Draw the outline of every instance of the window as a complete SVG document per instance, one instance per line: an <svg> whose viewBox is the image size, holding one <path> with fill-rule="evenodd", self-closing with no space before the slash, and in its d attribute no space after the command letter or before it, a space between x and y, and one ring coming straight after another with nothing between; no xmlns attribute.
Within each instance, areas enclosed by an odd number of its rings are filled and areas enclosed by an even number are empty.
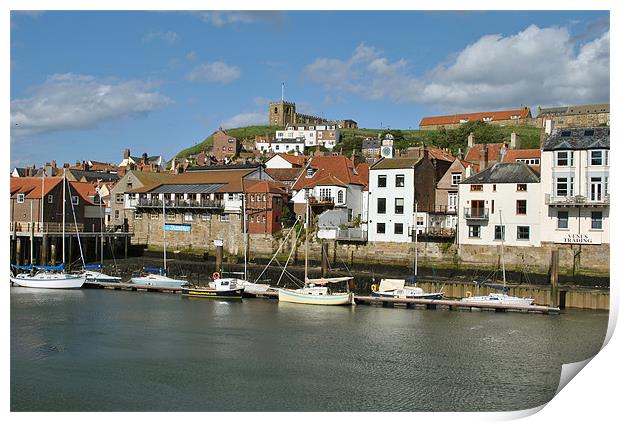
<svg viewBox="0 0 620 422"><path fill-rule="evenodd" d="M220 217L220 221L223 222L229 222L230 220L230 215L228 214L221 214Z"/></svg>
<svg viewBox="0 0 620 422"><path fill-rule="evenodd" d="M603 151L601 150L597 150L595 151L591 151L590 154L590 165L595 166L599 166L603 165Z"/></svg>
<svg viewBox="0 0 620 422"><path fill-rule="evenodd" d="M20 193L18 194L17 195L17 203L24 203L25 198L25 194L21 193Z"/></svg>
<svg viewBox="0 0 620 422"><path fill-rule="evenodd" d="M184 216L184 221L193 221L193 214L191 213L185 213Z"/></svg>
<svg viewBox="0 0 620 422"><path fill-rule="evenodd" d="M115 210L115 219L118 219L120 216L120 210Z"/></svg>
<svg viewBox="0 0 620 422"><path fill-rule="evenodd" d="M517 240L529 240L530 236L530 227L528 226L517 226Z"/></svg>
<svg viewBox="0 0 620 422"><path fill-rule="evenodd" d="M140 212L136 211L134 213L134 219L137 220L141 220L142 218L142 214Z"/></svg>
<svg viewBox="0 0 620 422"><path fill-rule="evenodd" d="M206 213L208 214L203 214L201 215L201 219L204 221L210 221L211 219L211 214Z"/></svg>
<svg viewBox="0 0 620 422"><path fill-rule="evenodd" d="M557 214L557 228L562 229L568 229L568 211L558 211Z"/></svg>
<svg viewBox="0 0 620 422"><path fill-rule="evenodd" d="M228 200L232 200L234 199L234 195L231 193L229 193L228 196Z"/></svg>
<svg viewBox="0 0 620 422"><path fill-rule="evenodd" d="M115 202L118 204L122 204L124 202L123 195L122 193L117 193L115 197Z"/></svg>
<svg viewBox="0 0 620 422"><path fill-rule="evenodd" d="M404 214L404 198L395 198L395 214Z"/></svg>
<svg viewBox="0 0 620 422"><path fill-rule="evenodd" d="M338 203L343 203L344 201L344 193L341 189L340 191L338 191L337 199L338 197Z"/></svg>
<svg viewBox="0 0 620 422"><path fill-rule="evenodd" d="M496 240L504 240L505 238L505 226L501 225L495 225L494 238Z"/></svg>
<svg viewBox="0 0 620 422"><path fill-rule="evenodd" d="M403 234L403 224L401 223L395 223L394 226L394 234Z"/></svg>
<svg viewBox="0 0 620 422"><path fill-rule="evenodd" d="M377 225L376 229L377 233L381 234L385 234L385 223L377 223Z"/></svg>
<svg viewBox="0 0 620 422"><path fill-rule="evenodd" d="M405 176L403 175L396 175L395 182L395 186L398 187L404 187L405 185Z"/></svg>
<svg viewBox="0 0 620 422"><path fill-rule="evenodd" d="M595 201L601 201L602 199L602 192L603 188L602 179L601 177L591 177L590 180L590 200Z"/></svg>
<svg viewBox="0 0 620 422"><path fill-rule="evenodd" d="M154 214L150 214L151 219L153 220L157 220L159 216L159 214L157 213L152 213Z"/></svg>
<svg viewBox="0 0 620 422"><path fill-rule="evenodd" d="M528 165L540 165L540 159L536 158L530 158L528 159L516 159L515 161L517 162L524 163Z"/></svg>
<svg viewBox="0 0 620 422"><path fill-rule="evenodd" d="M521 215L526 214L527 212L527 201L525 200L517 200L516 203L516 214Z"/></svg>
<svg viewBox="0 0 620 422"><path fill-rule="evenodd" d="M461 182L462 177L462 173L458 172L459 173L453 173L451 174L452 180L452 185L456 185Z"/></svg>
<svg viewBox="0 0 620 422"><path fill-rule="evenodd" d="M556 196L561 196L563 197L572 196L573 192L573 177L567 178L569 177L558 177L556 180Z"/></svg>
<svg viewBox="0 0 620 422"><path fill-rule="evenodd" d="M74 205L78 205L79 203L79 197L77 196L72 196L71 199L72 204Z"/></svg>
<svg viewBox="0 0 620 422"><path fill-rule="evenodd" d="M602 229L602 212L600 211L596 211L591 213L591 228L594 229Z"/></svg>
<svg viewBox="0 0 620 422"><path fill-rule="evenodd" d="M496 192L497 191L497 187L495 183L493 186L493 192Z"/></svg>
<svg viewBox="0 0 620 422"><path fill-rule="evenodd" d="M378 178L378 187L386 187L387 183L387 176L385 175L379 175Z"/></svg>
<svg viewBox="0 0 620 422"><path fill-rule="evenodd" d="M377 213L380 214L385 214L386 212L386 198L377 198Z"/></svg>
<svg viewBox="0 0 620 422"><path fill-rule="evenodd" d="M469 226L469 237L472 238L480 238L481 228L480 226L476 225L473 225Z"/></svg>
<svg viewBox="0 0 620 422"><path fill-rule="evenodd" d="M52 202L53 204L53 195L48 195L47 198L47 202L51 204Z"/></svg>
<svg viewBox="0 0 620 422"><path fill-rule="evenodd" d="M471 185L470 190L471 191L483 191L483 186L481 185Z"/></svg>
<svg viewBox="0 0 620 422"><path fill-rule="evenodd" d="M556 166L573 166L573 151L559 151L557 152L556 153Z"/></svg>
<svg viewBox="0 0 620 422"><path fill-rule="evenodd" d="M527 184L517 184L517 191L527 191Z"/></svg>

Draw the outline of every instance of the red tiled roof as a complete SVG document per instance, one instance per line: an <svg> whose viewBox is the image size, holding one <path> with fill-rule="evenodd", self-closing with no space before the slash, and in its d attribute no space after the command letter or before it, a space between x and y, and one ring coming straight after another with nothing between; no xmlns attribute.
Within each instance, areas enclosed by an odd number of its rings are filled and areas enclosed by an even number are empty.
<svg viewBox="0 0 620 422"><path fill-rule="evenodd" d="M500 157L500 151L504 144L502 143L492 143L486 145L488 153L487 160L490 161L499 161ZM481 151L484 144L474 144L467 152L465 159L467 161L481 161Z"/></svg>
<svg viewBox="0 0 620 422"><path fill-rule="evenodd" d="M541 158L541 149L516 149L514 150L508 150L504 158L503 162L513 162L518 159L522 159Z"/></svg>
<svg viewBox="0 0 620 422"><path fill-rule="evenodd" d="M493 111L462 114L447 115L443 116L423 117L419 125L420 127L434 125L445 125L460 124L461 120L474 121L480 121L486 118L491 117L493 121L511 120L511 116L517 115L521 120L532 116L529 109L517 109L515 110Z"/></svg>
<svg viewBox="0 0 620 422"><path fill-rule="evenodd" d="M10 191L11 197L19 193L24 193L26 199L40 199L42 195L41 194L42 187L44 187L43 195L47 195L56 185L62 181L62 178L56 177L43 178L39 177L22 177L18 178L10 178Z"/></svg>
<svg viewBox="0 0 620 422"><path fill-rule="evenodd" d="M449 161L451 162L455 160L455 157L451 154L439 148L433 147L429 147L429 155L433 158L437 159L438 160Z"/></svg>
<svg viewBox="0 0 620 422"><path fill-rule="evenodd" d="M80 196L85 201L90 205L95 205L93 201L89 198L97 194L96 185L91 183L85 182L79 182L71 181L70 184L71 188L77 192Z"/></svg>
<svg viewBox="0 0 620 422"><path fill-rule="evenodd" d="M480 171L480 167L479 164L477 164L463 160L460 160L463 165L466 169L468 167L472 167L472 168L476 173Z"/></svg>
<svg viewBox="0 0 620 422"><path fill-rule="evenodd" d="M281 153L276 154L291 164L295 166L301 167L305 164L307 157L305 156L296 156L291 154Z"/></svg>
<svg viewBox="0 0 620 422"><path fill-rule="evenodd" d="M286 168L282 169L276 168L269 168L264 171L275 180L280 181L295 181L303 170L303 168Z"/></svg>
<svg viewBox="0 0 620 422"><path fill-rule="evenodd" d="M280 194L286 194L286 186L279 182L268 181L262 180L248 180L244 182L246 192L259 192L261 193L266 192Z"/></svg>
<svg viewBox="0 0 620 422"><path fill-rule="evenodd" d="M312 187L317 185L316 181L320 180L322 184L332 184L340 186L346 186L351 184L355 184L365 186L368 182L367 172L365 178L357 172L352 161L345 156L337 155L339 156L314 156L307 165L316 170L313 177L306 177L306 171L302 173L292 187L293 190L299 190L308 187Z"/></svg>

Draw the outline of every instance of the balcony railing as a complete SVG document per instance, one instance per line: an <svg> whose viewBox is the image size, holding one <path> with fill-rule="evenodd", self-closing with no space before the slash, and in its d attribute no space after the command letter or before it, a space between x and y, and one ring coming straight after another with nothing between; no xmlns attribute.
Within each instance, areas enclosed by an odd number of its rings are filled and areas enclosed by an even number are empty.
<svg viewBox="0 0 620 422"><path fill-rule="evenodd" d="M551 206L608 206L610 203L610 199L609 195L603 196L599 199L592 199L586 196L579 195L573 196L553 196L550 194L545 194L545 204Z"/></svg>
<svg viewBox="0 0 620 422"><path fill-rule="evenodd" d="M10 232L16 231L17 232L29 232L34 228L34 233L38 233L42 232L49 233L62 233L62 223L48 222L50 223L43 223L43 225L39 222L29 223L31 222L10 222ZM75 223L65 223L65 232L70 233L76 232L76 227ZM84 224L78 222L77 227L77 231L84 232Z"/></svg>
<svg viewBox="0 0 620 422"><path fill-rule="evenodd" d="M316 197L312 196L308 198L310 204L313 205L334 205L335 202L333 197Z"/></svg>
<svg viewBox="0 0 620 422"><path fill-rule="evenodd" d="M173 200L165 200L165 206L168 208L191 208L214 209L224 209L224 204L222 200L195 200L175 199ZM136 207L153 208L163 208L163 201L160 199L153 199L141 198L136 201Z"/></svg>
<svg viewBox="0 0 620 422"><path fill-rule="evenodd" d="M488 220L489 216L489 209L487 208L464 208L464 214L466 219L471 220Z"/></svg>
<svg viewBox="0 0 620 422"><path fill-rule="evenodd" d="M360 241L362 242L367 241L367 232L360 228L350 228L346 229L338 229L336 232L336 240L349 241Z"/></svg>

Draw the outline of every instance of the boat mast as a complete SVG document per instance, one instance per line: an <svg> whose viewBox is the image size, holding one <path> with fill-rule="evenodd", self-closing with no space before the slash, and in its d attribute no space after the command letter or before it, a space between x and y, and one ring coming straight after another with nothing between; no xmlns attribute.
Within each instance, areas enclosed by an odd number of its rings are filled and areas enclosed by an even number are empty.
<svg viewBox="0 0 620 422"><path fill-rule="evenodd" d="M162 200L163 206L163 261L164 271L165 275L167 273L166 262L166 220L165 199L165 193L162 193L163 197L163 202Z"/></svg>
<svg viewBox="0 0 620 422"><path fill-rule="evenodd" d="M309 190L306 190L307 193L306 198L306 215L305 238L305 255L304 278L304 284L306 284L308 279L308 246L309 218L310 215L309 204L310 199L309 194Z"/></svg>
<svg viewBox="0 0 620 422"><path fill-rule="evenodd" d="M99 197L100 216L101 238L101 267L103 267L104 255L104 234L103 236L104 230L104 214L102 211L102 201L101 190L101 186L99 186L99 193L98 191Z"/></svg>
<svg viewBox="0 0 620 422"><path fill-rule="evenodd" d="M247 280L247 245L248 247L247 236L248 236L247 231L246 197L246 193L242 192L243 217L243 223L244 245L244 280Z"/></svg>
<svg viewBox="0 0 620 422"><path fill-rule="evenodd" d="M66 213L66 191L65 187L66 173L66 169L63 169L63 190L62 221L62 258L63 266L65 263L65 259L66 255L65 248L65 235Z"/></svg>
<svg viewBox="0 0 620 422"><path fill-rule="evenodd" d="M30 265L33 266L34 264L33 260L34 256L34 237L33 235L34 231L33 210L33 201L31 198L30 203L30 226L31 224L30 231Z"/></svg>
<svg viewBox="0 0 620 422"><path fill-rule="evenodd" d="M41 218L40 229L42 236L43 234L44 214L44 180L45 174L43 171L42 178L42 183L41 202Z"/></svg>
<svg viewBox="0 0 620 422"><path fill-rule="evenodd" d="M414 259L414 282L417 283L418 258L417 247L417 232L418 234L417 227L417 200L414 205Z"/></svg>
<svg viewBox="0 0 620 422"><path fill-rule="evenodd" d="M500 252L502 268L503 286L505 289L506 285L505 263L504 261L504 243L505 229L502 222L502 214L500 209L499 211L499 215L501 231L501 241Z"/></svg>

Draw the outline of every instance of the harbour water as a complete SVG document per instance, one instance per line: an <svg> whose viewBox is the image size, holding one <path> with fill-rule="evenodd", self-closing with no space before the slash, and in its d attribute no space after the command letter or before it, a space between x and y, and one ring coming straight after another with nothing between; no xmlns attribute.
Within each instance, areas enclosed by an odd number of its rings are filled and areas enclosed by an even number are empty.
<svg viewBox="0 0 620 422"><path fill-rule="evenodd" d="M556 316L511 313L461 312L382 308L369 306L327 307L288 304L266 299L247 299L231 302L183 298L173 294L82 289L73 291L36 290L13 287L11 291L11 411L460 411L520 410L537 406L549 401L557 388L562 363L577 361L593 356L602 346L607 324L608 312L567 310Z"/></svg>

